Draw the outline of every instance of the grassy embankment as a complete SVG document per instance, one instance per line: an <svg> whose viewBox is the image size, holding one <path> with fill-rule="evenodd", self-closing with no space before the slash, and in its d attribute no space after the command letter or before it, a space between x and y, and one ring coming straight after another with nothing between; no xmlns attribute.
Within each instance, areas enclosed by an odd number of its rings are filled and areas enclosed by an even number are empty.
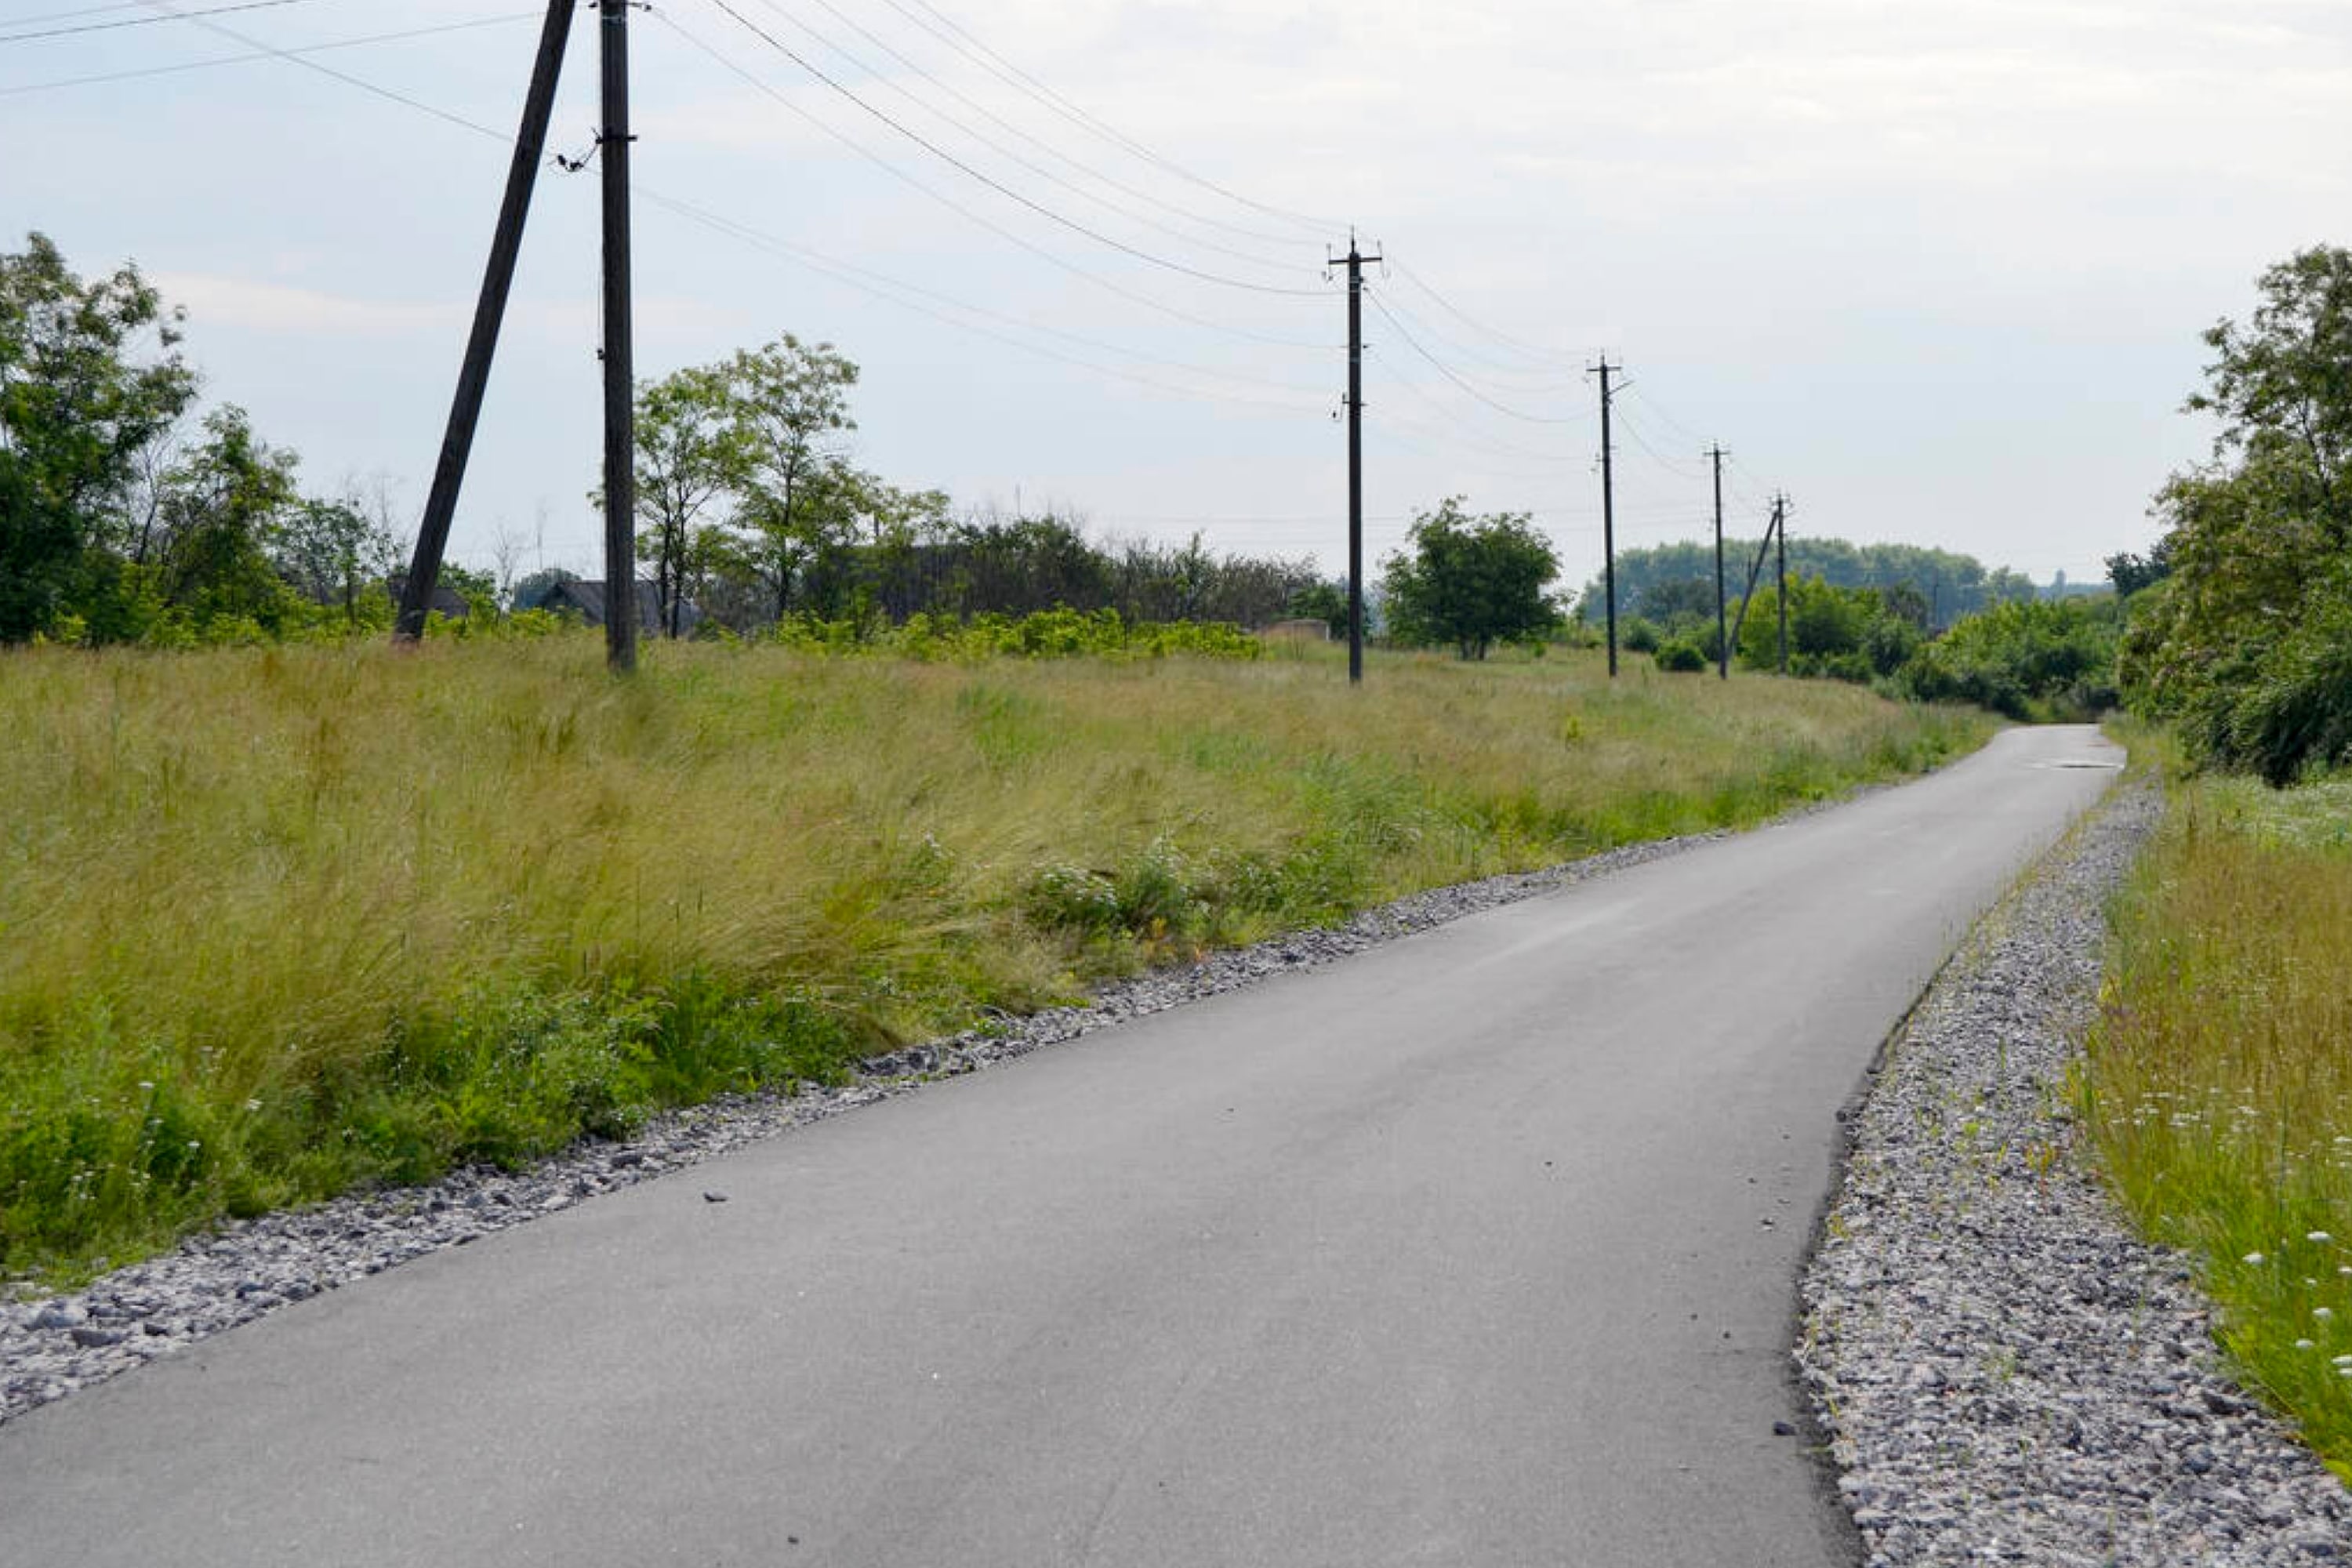
<svg viewBox="0 0 2352 1568"><path fill-rule="evenodd" d="M2205 778L2173 783L2168 818L2121 901L2104 1005L2088 1054L2084 1099L2101 1156L2122 1199L2147 1235L2194 1254L2217 1308L2219 1337L2252 1385L2263 1389L2338 1473L2352 1479L2352 778L2276 793L2252 780Z"/></svg>
<svg viewBox="0 0 2352 1568"><path fill-rule="evenodd" d="M1840 684L1664 677L1637 665L1612 689L1590 654L1472 668L1435 659L1379 659L1357 693L1333 658L943 662L707 646L651 647L636 680L608 680L591 637L434 645L402 658L372 645L152 655L31 650L0 660L0 1277L61 1279L154 1248L192 1225L477 1161L517 1162L586 1134L620 1134L651 1109L752 1084L837 1079L863 1053L1074 994L1102 976L1337 916L1404 892L1677 832L1754 822L1796 803L1927 765L1981 741L1989 721L1964 711L1904 710Z"/></svg>

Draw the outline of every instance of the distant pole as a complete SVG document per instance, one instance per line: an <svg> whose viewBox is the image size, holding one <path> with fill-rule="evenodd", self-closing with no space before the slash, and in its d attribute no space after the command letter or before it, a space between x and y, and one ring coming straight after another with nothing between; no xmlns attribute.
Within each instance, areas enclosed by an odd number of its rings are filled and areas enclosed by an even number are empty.
<svg viewBox="0 0 2352 1568"><path fill-rule="evenodd" d="M545 17L470 335L395 624L395 642L415 641L423 634L462 484L510 288L530 201L541 160L574 0L551 0Z"/></svg>
<svg viewBox="0 0 2352 1568"><path fill-rule="evenodd" d="M1776 567L1779 617L1779 672L1785 677L1789 671L1789 634L1788 589L1786 569L1785 496L1776 494L1773 517L1776 543Z"/></svg>
<svg viewBox="0 0 2352 1568"><path fill-rule="evenodd" d="M1718 444L1710 449L1713 467L1713 489L1716 580L1717 605L1718 678L1727 681L1729 646L1727 642L1722 488L1722 466L1725 453Z"/></svg>
<svg viewBox="0 0 2352 1568"><path fill-rule="evenodd" d="M1611 374L1623 366L1611 366L1604 353L1595 369L1599 373L1601 391L1601 472L1603 494L1604 584L1608 672L1612 679L1618 675L1617 607L1613 557L1613 482L1611 425L1612 391Z"/></svg>
<svg viewBox="0 0 2352 1568"><path fill-rule="evenodd" d="M608 668L617 674L635 669L638 627L635 602L633 369L628 157L630 145L626 30L628 0L600 0L603 128L598 139L602 177L603 239L605 551L605 597Z"/></svg>
<svg viewBox="0 0 2352 1568"><path fill-rule="evenodd" d="M1349 677L1351 686L1361 683L1364 621L1362 529L1361 385L1362 342L1360 309L1363 263L1381 261L1381 256L1363 257L1352 232L1346 261L1348 277L1349 375L1347 400L1349 488Z"/></svg>

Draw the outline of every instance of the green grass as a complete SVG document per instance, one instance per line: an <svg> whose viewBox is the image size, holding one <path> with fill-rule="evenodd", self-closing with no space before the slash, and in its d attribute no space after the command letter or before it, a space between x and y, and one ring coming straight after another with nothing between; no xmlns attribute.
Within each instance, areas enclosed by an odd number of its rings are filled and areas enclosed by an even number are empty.
<svg viewBox="0 0 2352 1568"><path fill-rule="evenodd" d="M2147 1234L2194 1254L2217 1308L2217 1335L2251 1384L2263 1391L2336 1472L2352 1479L2352 778L2275 793L2252 781L2206 778L2176 784L2166 821L2119 906L2116 948L2087 1059L2084 1099L2098 1150L2119 1194Z"/></svg>
<svg viewBox="0 0 2352 1568"><path fill-rule="evenodd" d="M1402 893L1679 832L1743 824L1975 746L1989 722L1974 713L1903 709L1835 684L1665 676L1637 668L1612 688L1589 654L1466 668L1443 659L1376 658L1358 692L1328 648L1238 660L845 658L780 647L652 646L635 680L608 679L594 637L144 653L33 649L0 658L0 1276L61 1279L142 1254L205 1222L484 1161L514 1164L586 1134L622 1134L653 1110L736 1088L838 1079L860 1055L1072 995L1100 978L1342 915Z"/></svg>

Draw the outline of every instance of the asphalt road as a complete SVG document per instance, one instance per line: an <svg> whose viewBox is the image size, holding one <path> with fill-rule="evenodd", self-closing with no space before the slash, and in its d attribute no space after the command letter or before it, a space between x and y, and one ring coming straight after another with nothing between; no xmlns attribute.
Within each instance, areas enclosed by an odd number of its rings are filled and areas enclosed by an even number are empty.
<svg viewBox="0 0 2352 1568"><path fill-rule="evenodd" d="M309 1301L0 1428L0 1563L56 1565L475 1564L1147 1565L1822 1565L1857 1560L1818 1462L1774 1424L1805 1420L1788 1367L1794 1281L1834 1163L1837 1120L1878 1047L1974 918L2112 780L2118 755L2088 729L2016 731L1927 781L1460 921L1348 961L1169 1013L810 1128Z"/></svg>

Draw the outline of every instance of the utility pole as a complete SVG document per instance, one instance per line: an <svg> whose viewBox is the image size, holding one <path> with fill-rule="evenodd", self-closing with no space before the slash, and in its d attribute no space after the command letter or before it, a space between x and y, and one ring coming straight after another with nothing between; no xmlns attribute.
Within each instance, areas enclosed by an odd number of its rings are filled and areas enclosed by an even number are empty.
<svg viewBox="0 0 2352 1568"><path fill-rule="evenodd" d="M1608 672L1612 680L1618 674L1617 616L1613 558L1613 483L1611 428L1612 373L1623 367L1611 365L1603 353L1597 366L1588 367L1599 372L1601 391L1601 469L1603 494L1604 553L1604 583Z"/></svg>
<svg viewBox="0 0 2352 1568"><path fill-rule="evenodd" d="M1727 618L1722 491L1722 465L1726 454L1718 444L1710 449L1713 468L1713 504L1718 644L1718 678L1727 681L1729 652L1726 622Z"/></svg>
<svg viewBox="0 0 2352 1568"><path fill-rule="evenodd" d="M1379 263L1381 256L1363 257L1352 231L1346 260L1348 277L1349 374L1347 402L1349 489L1349 677L1351 686L1361 683L1364 621L1363 588L1361 425L1361 305L1362 267L1366 261Z"/></svg>
<svg viewBox="0 0 2352 1568"><path fill-rule="evenodd" d="M1775 493L1773 526L1776 542L1777 595L1779 615L1779 672L1785 677L1789 671L1789 631L1788 588L1786 572L1786 499L1784 494Z"/></svg>
<svg viewBox="0 0 2352 1568"><path fill-rule="evenodd" d="M605 554L605 606L608 668L616 674L635 669L638 627L635 601L633 372L628 156L630 144L626 38L628 0L600 0L603 127L598 139L602 180L603 244Z"/></svg>
<svg viewBox="0 0 2352 1568"><path fill-rule="evenodd" d="M510 288L528 208L541 162L573 8L573 0L550 0L510 163L504 195L449 417L395 623L394 642L414 642L423 635L468 458Z"/></svg>
<svg viewBox="0 0 2352 1568"><path fill-rule="evenodd" d="M1728 644L1737 645L1740 640L1745 620L1766 555L1781 537L1785 510L1785 498L1776 494L1773 509L1747 575L1740 610L1731 627ZM1783 542L1780 572L1780 592L1781 624L1781 670L1786 672L1786 606L1785 551Z"/></svg>

